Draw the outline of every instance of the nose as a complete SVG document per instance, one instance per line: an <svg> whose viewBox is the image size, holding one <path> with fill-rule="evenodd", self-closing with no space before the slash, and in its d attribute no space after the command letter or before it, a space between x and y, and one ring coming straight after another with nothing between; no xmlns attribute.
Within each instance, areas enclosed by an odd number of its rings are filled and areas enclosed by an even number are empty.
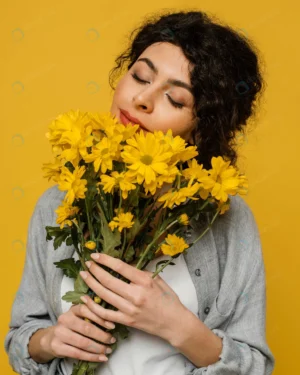
<svg viewBox="0 0 300 375"><path fill-rule="evenodd" d="M147 88L137 94L133 97L133 104L136 110L145 112L150 113L153 111L154 105L153 94L150 89L151 88Z"/></svg>

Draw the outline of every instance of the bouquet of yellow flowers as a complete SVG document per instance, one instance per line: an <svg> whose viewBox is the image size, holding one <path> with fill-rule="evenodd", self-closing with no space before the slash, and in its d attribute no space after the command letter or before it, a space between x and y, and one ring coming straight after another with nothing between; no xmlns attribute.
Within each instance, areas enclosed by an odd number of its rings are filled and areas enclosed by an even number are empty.
<svg viewBox="0 0 300 375"><path fill-rule="evenodd" d="M65 275L75 279L74 290L66 293L61 299L76 304L83 303L79 297L87 294L97 303L108 309L116 309L98 296L89 288L79 274L80 270L87 270L86 261L91 259L91 253L100 252L122 260L143 270L151 260L160 255L169 255L171 259L159 261L153 274L153 278L176 258L199 240L210 228L218 215L222 215L228 210L230 201L229 195L246 194L248 185L246 178L220 156L211 158L211 169L207 170L195 158L198 154L195 146L188 145L180 136L173 136L171 129L165 134L159 131L143 133L138 124L121 124L110 112L94 113L71 110L58 116L50 125L46 135L51 145L55 162L43 164L44 177L55 181L61 191L67 191L62 204L56 209L58 227L46 227L47 235L46 240L53 240L55 250L65 241L68 246L73 245L80 259L75 262L74 257L53 263L64 271ZM190 228L192 220L198 220L209 212L212 213L212 219L201 235L191 243L185 242L185 235ZM84 361L79 361L73 368L72 375L85 374L92 375L99 363ZM130 334L125 325L116 324L113 333L118 339L124 339ZM105 267L106 271L125 282L130 282L121 275ZM115 351L118 341L110 347Z"/></svg>

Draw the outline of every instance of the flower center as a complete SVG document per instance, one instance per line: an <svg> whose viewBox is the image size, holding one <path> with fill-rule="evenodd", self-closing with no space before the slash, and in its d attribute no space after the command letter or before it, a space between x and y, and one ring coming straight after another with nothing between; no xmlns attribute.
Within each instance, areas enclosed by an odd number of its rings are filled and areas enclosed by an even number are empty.
<svg viewBox="0 0 300 375"><path fill-rule="evenodd" d="M108 153L109 151L109 149L108 148L104 148L102 151L102 155L104 155Z"/></svg>
<svg viewBox="0 0 300 375"><path fill-rule="evenodd" d="M151 164L153 160L152 156L148 155L145 155L141 157L141 162L146 165L150 165Z"/></svg>

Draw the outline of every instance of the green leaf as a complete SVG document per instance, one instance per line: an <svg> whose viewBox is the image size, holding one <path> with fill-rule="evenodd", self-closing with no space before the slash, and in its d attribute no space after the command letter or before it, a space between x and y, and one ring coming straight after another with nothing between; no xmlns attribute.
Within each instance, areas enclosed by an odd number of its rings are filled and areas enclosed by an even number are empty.
<svg viewBox="0 0 300 375"><path fill-rule="evenodd" d="M75 248L79 251L78 244L78 235L77 228L73 225L72 224L71 230L71 234L72 242Z"/></svg>
<svg viewBox="0 0 300 375"><path fill-rule="evenodd" d="M156 267L155 272L159 269L157 268L160 268L160 265L162 265L168 262L168 260L161 260L163 261L158 261L160 262L156 263ZM175 265L175 263L171 262L167 265ZM163 272L162 270L161 272Z"/></svg>
<svg viewBox="0 0 300 375"><path fill-rule="evenodd" d="M66 240L66 244L67 246L71 246L73 244L73 240L72 237L68 237Z"/></svg>
<svg viewBox="0 0 300 375"><path fill-rule="evenodd" d="M79 260L75 262L74 258L67 258L58 262L54 262L54 266L55 264L57 268L59 268L63 269L65 275L68 277L76 279L77 276L80 269L80 262Z"/></svg>
<svg viewBox="0 0 300 375"><path fill-rule="evenodd" d="M85 295L85 293L83 292L72 291L68 291L61 299L67 302L71 302L75 304L83 303L82 302L80 298L80 297Z"/></svg>
<svg viewBox="0 0 300 375"><path fill-rule="evenodd" d="M132 246L130 246L126 253L125 258L124 258L126 263L130 263L132 261L135 254L134 247Z"/></svg>
<svg viewBox="0 0 300 375"><path fill-rule="evenodd" d="M87 293L87 292L89 288L87 284L84 281L79 273L75 281L74 286L74 291L79 293L83 293L83 294Z"/></svg>
<svg viewBox="0 0 300 375"><path fill-rule="evenodd" d="M138 186L137 185L136 189L132 190L130 193L130 203L133 207L137 207L139 204L139 199L140 187Z"/></svg>
<svg viewBox="0 0 300 375"><path fill-rule="evenodd" d="M111 254L115 254L115 248L121 244L121 236L120 232L116 229L113 233L108 225L108 224L102 209L100 213L101 217L101 233L103 237L100 241L102 244L103 249L102 252L108 255L113 256L115 256Z"/></svg>
<svg viewBox="0 0 300 375"><path fill-rule="evenodd" d="M119 250L114 249L110 250L110 251L108 255L112 256L112 257L120 259L121 255L121 251Z"/></svg>
<svg viewBox="0 0 300 375"><path fill-rule="evenodd" d="M47 241L52 239L52 237L54 237L61 232L61 231L60 227L55 227L47 226L45 227L47 234L46 241L47 239Z"/></svg>
<svg viewBox="0 0 300 375"><path fill-rule="evenodd" d="M135 237L140 230L141 226L141 224L138 217L137 216L134 220L134 224L133 225L127 233L127 241L129 241Z"/></svg>
<svg viewBox="0 0 300 375"><path fill-rule="evenodd" d="M117 332L119 335L121 339L122 340L127 338L129 334L129 331L125 325L121 324L120 323L117 327Z"/></svg>
<svg viewBox="0 0 300 375"><path fill-rule="evenodd" d="M47 231L46 241L52 240L53 236L55 238L53 243L54 247L54 250L61 246L62 242L66 240L67 237L69 237L71 232L70 227L65 227L61 229L59 228L61 227L54 227L46 226L46 233Z"/></svg>

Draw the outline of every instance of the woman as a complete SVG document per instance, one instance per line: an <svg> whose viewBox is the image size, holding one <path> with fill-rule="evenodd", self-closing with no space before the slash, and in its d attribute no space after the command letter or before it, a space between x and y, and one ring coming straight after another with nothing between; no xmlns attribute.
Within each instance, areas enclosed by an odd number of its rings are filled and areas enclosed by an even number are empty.
<svg viewBox="0 0 300 375"><path fill-rule="evenodd" d="M243 199L238 196L232 196L230 210L217 220L200 242L176 259L175 266L166 268L163 273L150 282L157 259L150 262L144 271L137 270L132 265L122 264L122 270L132 282L125 291L125 285L118 283L99 267L103 263L113 269L117 265L112 257L104 257L91 263L86 282L103 299L110 299L119 310L114 312L102 309L88 297L85 304L73 306L61 300L61 296L73 287L72 281L52 266L54 262L74 255L74 248L63 246L54 253L52 244L45 241L45 225L56 225L54 211L65 195L55 185L46 191L37 202L29 227L26 261L22 281L13 307L10 328L5 341L5 348L9 356L11 365L21 374L70 374L73 363L79 360L99 361L98 373L102 375L142 373L160 375L168 373L198 375L236 374L251 375L271 374L276 362L265 340L265 271L258 230L252 212ZM242 131L249 117L254 114L254 105L262 91L263 83L256 52L250 42L230 28L213 22L204 12L192 12L165 13L146 21L137 31L128 49L115 60L117 64L110 76L112 83L125 63L129 62L127 71L116 87L110 112L124 123L139 123L144 132L172 129L174 135L180 135L192 144L196 144L199 152L198 160L208 170L212 156L222 155L230 158L232 165L236 164L237 157L234 140L237 132ZM120 343L111 357L104 356L111 342L112 336L107 329L98 329L82 318L86 318L110 329L113 322L127 323L131 335ZM192 237L202 229L195 223ZM103 345L96 343L95 339L101 341Z"/></svg>

